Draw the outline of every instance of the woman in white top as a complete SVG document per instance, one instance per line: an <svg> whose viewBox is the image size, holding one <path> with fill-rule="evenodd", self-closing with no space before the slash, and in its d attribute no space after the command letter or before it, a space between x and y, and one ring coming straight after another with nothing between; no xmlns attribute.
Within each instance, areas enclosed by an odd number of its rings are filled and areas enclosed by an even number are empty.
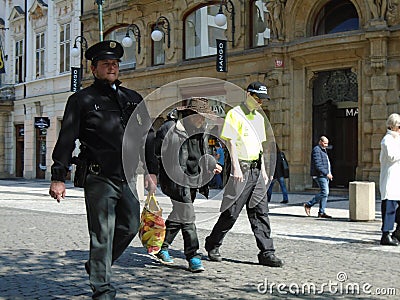
<svg viewBox="0 0 400 300"><path fill-rule="evenodd" d="M387 132L381 142L380 163L380 190L382 202L381 210L382 216L382 237L380 243L382 245L386 245L395 246L399 245L398 237L400 237L400 230L396 230L391 236L389 232L393 231L395 220L396 210L400 202L400 187L399 183L400 173L400 114L394 113L387 118Z"/></svg>

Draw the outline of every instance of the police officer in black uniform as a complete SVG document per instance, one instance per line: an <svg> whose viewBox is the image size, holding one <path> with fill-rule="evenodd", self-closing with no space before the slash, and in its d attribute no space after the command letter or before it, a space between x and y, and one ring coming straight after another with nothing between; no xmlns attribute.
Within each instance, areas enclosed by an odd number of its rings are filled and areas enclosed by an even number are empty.
<svg viewBox="0 0 400 300"><path fill-rule="evenodd" d="M75 141L79 138L81 151L77 161L77 169L87 170L87 174L75 174L81 177L81 184L84 188L89 233L90 237L90 256L85 266L93 292L92 299L115 299L116 291L111 282L111 267L114 262L126 249L138 231L140 220L140 208L139 201L129 187L135 180L136 169L138 165L141 149L145 149L144 158L148 173L145 177L145 185L150 192L154 192L156 188L157 160L154 154L154 133L147 130L142 134L144 140L129 144L136 145L136 149L132 149L132 159L134 163L130 162L130 171L124 172L122 160L122 150L125 128L130 117L136 114L136 119L140 120L141 128L150 128L141 123L151 122L149 116L141 112L134 111L136 107L142 100L141 95L134 91L120 86L118 78L119 70L119 63L124 51L122 45L115 41L102 41L89 48L85 53L85 57L92 62L91 69L95 79L92 85L70 96L65 109L62 126L52 157L54 162L51 169L51 178L50 195L58 201L65 197L66 192L64 183L75 145Z"/></svg>

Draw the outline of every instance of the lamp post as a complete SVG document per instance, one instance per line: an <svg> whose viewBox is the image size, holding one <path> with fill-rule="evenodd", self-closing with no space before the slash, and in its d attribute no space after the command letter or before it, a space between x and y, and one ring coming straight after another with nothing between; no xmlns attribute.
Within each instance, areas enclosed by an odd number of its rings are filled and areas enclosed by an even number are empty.
<svg viewBox="0 0 400 300"><path fill-rule="evenodd" d="M140 42L141 36L139 27L135 24L132 24L128 26L126 34L122 41L122 45L125 47L129 47L132 46L133 41L129 34L129 31L133 31L132 32L136 39L138 44L138 54L140 54L141 50L141 46Z"/></svg>
<svg viewBox="0 0 400 300"><path fill-rule="evenodd" d="M232 33L232 47L234 47L235 27L235 9L232 1L230 0L221 0L219 11L217 15L215 16L214 20L216 25L218 26L222 26L226 25L227 19L223 12L223 7L225 7L225 10L231 15L232 27L231 31ZM229 8L228 6L229 3Z"/></svg>
<svg viewBox="0 0 400 300"><path fill-rule="evenodd" d="M103 2L105 1L101 0L96 0L96 4L98 5L99 25L99 41L103 41Z"/></svg>
<svg viewBox="0 0 400 300"><path fill-rule="evenodd" d="M162 16L161 16L157 18L155 27L152 33L151 32L151 37L153 41L161 41L163 37L163 36L165 33L168 37L167 43L167 47L170 48L170 25L169 21L166 17ZM166 32L163 31L166 30Z"/></svg>
<svg viewBox="0 0 400 300"><path fill-rule="evenodd" d="M71 56L76 57L80 56L80 66L79 68L73 67L71 67L71 92L75 92L80 90L82 75L83 77L83 65L82 63L83 51L86 51L88 47L87 40L82 36L77 36L74 41L74 43L73 47L71 51ZM78 49L77 44L78 42L80 46L80 49Z"/></svg>

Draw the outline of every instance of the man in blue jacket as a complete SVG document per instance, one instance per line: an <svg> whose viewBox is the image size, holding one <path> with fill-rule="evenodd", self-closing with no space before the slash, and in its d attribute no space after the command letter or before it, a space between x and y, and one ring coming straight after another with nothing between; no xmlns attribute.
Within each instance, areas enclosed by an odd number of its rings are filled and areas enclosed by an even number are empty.
<svg viewBox="0 0 400 300"><path fill-rule="evenodd" d="M328 147L329 141L325 136L321 136L319 140L319 144L314 147L312 151L311 158L311 162L310 173L311 175L318 185L321 191L310 201L304 203L304 208L307 216L310 216L311 207L319 201L319 207L318 218L331 218L331 216L325 213L326 206L329 193L329 181L333 179L333 176L331 172L331 166L328 155L326 149Z"/></svg>

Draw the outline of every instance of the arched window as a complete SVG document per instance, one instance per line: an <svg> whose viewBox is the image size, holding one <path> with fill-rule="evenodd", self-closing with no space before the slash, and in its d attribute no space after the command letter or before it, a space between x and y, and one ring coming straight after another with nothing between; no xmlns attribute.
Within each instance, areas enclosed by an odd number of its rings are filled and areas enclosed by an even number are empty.
<svg viewBox="0 0 400 300"><path fill-rule="evenodd" d="M270 38L270 28L268 28L268 12L265 1L260 0L256 0L251 2L250 17L251 23L251 47L256 47L263 46L267 45Z"/></svg>
<svg viewBox="0 0 400 300"><path fill-rule="evenodd" d="M348 31L355 30L359 29L359 18L356 10L354 6L350 1L344 0L331 0L322 8L315 19L313 31L313 35L321 35Z"/></svg>
<svg viewBox="0 0 400 300"><path fill-rule="evenodd" d="M226 40L225 32L227 25L220 27L215 24L214 18L219 10L219 4L214 4L212 5L204 6L197 9L191 13L184 19L185 41L185 59L189 59L213 55L217 53L216 39L221 39Z"/></svg>
<svg viewBox="0 0 400 300"><path fill-rule="evenodd" d="M134 41L130 47L124 47L124 54L122 58L121 57L120 69L136 68L136 51L137 45L135 36L132 34L130 34L130 38ZM104 39L107 40L113 40L117 41L122 44L122 40L126 35L126 31L127 33L128 26L124 27L121 27L110 32Z"/></svg>

